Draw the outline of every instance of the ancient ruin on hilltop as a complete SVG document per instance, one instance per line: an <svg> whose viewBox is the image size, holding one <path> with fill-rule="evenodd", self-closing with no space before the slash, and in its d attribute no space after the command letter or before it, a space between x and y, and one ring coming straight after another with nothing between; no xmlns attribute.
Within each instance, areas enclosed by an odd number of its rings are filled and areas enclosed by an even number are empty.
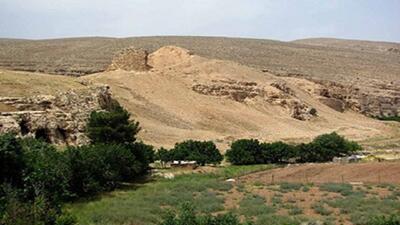
<svg viewBox="0 0 400 225"><path fill-rule="evenodd" d="M122 70L131 71L146 71L150 69L151 67L147 64L148 58L148 53L146 50L140 49L136 49L132 47L128 48L121 51L116 55L112 61L111 65L107 68L107 71L112 71L120 69Z"/></svg>

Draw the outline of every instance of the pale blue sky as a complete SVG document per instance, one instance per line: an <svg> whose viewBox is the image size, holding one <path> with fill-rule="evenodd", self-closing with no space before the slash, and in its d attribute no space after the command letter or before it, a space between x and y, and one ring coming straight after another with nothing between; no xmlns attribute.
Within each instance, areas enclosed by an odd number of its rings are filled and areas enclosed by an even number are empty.
<svg viewBox="0 0 400 225"><path fill-rule="evenodd" d="M245 37L284 40L291 40L312 37L329 37L400 42L400 0L0 0L0 37L37 39L82 36L105 36L118 37L168 35L191 35Z"/></svg>

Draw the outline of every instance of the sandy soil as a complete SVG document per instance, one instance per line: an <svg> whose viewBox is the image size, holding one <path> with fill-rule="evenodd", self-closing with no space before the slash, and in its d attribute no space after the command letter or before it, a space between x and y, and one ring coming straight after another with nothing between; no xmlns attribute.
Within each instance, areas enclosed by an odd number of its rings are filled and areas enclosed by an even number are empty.
<svg viewBox="0 0 400 225"><path fill-rule="evenodd" d="M241 177L239 181L250 182L258 181L269 185L272 181L272 178L275 183L284 182L318 183L341 182L359 182L376 184L381 183L389 183L400 184L400 163L396 161L397 162L387 162L343 164L330 163L318 164L313 164L291 165L285 168L280 168L264 171Z"/></svg>

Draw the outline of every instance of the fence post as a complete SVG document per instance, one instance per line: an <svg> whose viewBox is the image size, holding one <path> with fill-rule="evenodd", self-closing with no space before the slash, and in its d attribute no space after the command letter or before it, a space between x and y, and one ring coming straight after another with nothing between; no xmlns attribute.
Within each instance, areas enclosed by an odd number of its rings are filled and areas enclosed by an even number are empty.
<svg viewBox="0 0 400 225"><path fill-rule="evenodd" d="M344 176L342 174L341 177L342 183L344 183Z"/></svg>
<svg viewBox="0 0 400 225"><path fill-rule="evenodd" d="M272 174L271 179L271 184L274 184L274 174Z"/></svg>

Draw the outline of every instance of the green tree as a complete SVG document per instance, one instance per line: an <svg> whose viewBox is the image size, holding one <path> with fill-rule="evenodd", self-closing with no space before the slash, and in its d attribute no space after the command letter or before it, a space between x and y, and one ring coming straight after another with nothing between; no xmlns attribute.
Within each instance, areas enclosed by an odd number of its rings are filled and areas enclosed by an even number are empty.
<svg viewBox="0 0 400 225"><path fill-rule="evenodd" d="M111 108L111 111L101 111L97 112L95 111L90 114L89 120L87 126L87 134L93 144L101 143L108 144L112 143L116 144L127 143L131 143L135 142L136 138L135 137L140 130L139 122L131 121L130 118L130 113L120 106L116 105L115 107Z"/></svg>
<svg viewBox="0 0 400 225"><path fill-rule="evenodd" d="M226 156L228 161L235 165L242 165L255 164L264 163L264 158L263 160L262 152L259 141L255 139L241 139L236 141L231 144L231 148L226 152Z"/></svg>
<svg viewBox="0 0 400 225"><path fill-rule="evenodd" d="M202 141L188 140L180 143L176 143L174 149L171 150L171 158L174 160L193 160L201 165L210 164L216 164L220 163L223 159L223 157L213 142L209 141Z"/></svg>
<svg viewBox="0 0 400 225"><path fill-rule="evenodd" d="M262 156L264 163L279 163L277 164L284 163L288 163L290 159L296 156L295 150L294 146L287 144L283 142L279 141L280 142L266 143L262 143L261 146L262 152Z"/></svg>
<svg viewBox="0 0 400 225"><path fill-rule="evenodd" d="M22 173L25 166L23 158L23 153L22 148L18 140L15 135L10 133L7 133L0 136L0 184L5 182L14 185L18 186L22 184Z"/></svg>
<svg viewBox="0 0 400 225"><path fill-rule="evenodd" d="M155 157L156 160L159 160L164 163L169 162L173 160L173 157L170 151L162 147L161 148L157 150Z"/></svg>
<svg viewBox="0 0 400 225"><path fill-rule="evenodd" d="M69 186L70 192L78 196L83 196L107 190L112 190L122 181L128 181L134 179L142 170L141 162L137 159L130 149L125 145L110 145L100 144L95 145L76 147L70 147L65 151L66 161L71 172L71 177Z"/></svg>
<svg viewBox="0 0 400 225"><path fill-rule="evenodd" d="M44 196L49 200L57 202L61 200L69 198L68 183L71 175L64 156L61 152L58 152L54 146L43 141L31 138L28 138L19 140L23 149L25 166L23 174L24 174L24 191L27 196L32 199L33 198L40 195Z"/></svg>

